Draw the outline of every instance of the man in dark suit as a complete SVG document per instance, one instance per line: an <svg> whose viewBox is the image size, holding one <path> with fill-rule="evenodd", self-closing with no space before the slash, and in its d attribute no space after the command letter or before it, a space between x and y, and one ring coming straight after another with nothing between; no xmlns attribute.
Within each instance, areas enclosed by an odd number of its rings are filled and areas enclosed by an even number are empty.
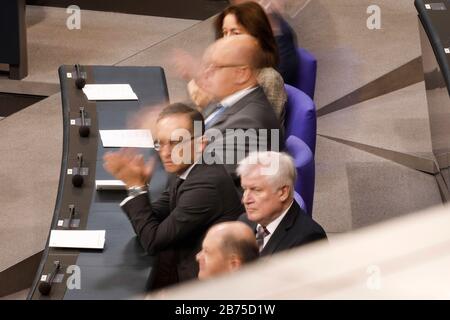
<svg viewBox="0 0 450 320"><path fill-rule="evenodd" d="M305 213L294 200L294 183L297 176L292 158L286 153L270 152L256 152L252 153L240 163L237 172L241 178L241 183L244 193L242 200L247 211L239 219L247 224L254 230L261 256L267 256L282 251L310 243L317 240L326 239L326 235L322 227Z"/></svg>
<svg viewBox="0 0 450 320"><path fill-rule="evenodd" d="M167 172L175 174L169 181L169 185L158 200L150 202L147 190L147 185L152 176L154 161L146 164L141 156L122 151L105 155L104 166L111 174L125 183L129 191L129 196L120 204L126 213L143 247L152 255L157 255L158 261L154 268L152 289L158 288L198 277L198 267L195 257L201 246L202 239L209 227L216 223L235 220L244 210L231 178L222 165L205 165L201 160L206 141L203 135L204 127L202 115L197 111L183 104L174 104L163 109L156 122L155 147Z"/></svg>
<svg viewBox="0 0 450 320"><path fill-rule="evenodd" d="M244 158L249 152L262 149L279 151L283 149L283 134L278 117L266 97L263 90L258 84L257 75L262 62L263 55L256 39L248 35L240 35L220 39L208 48L203 58L203 70L196 81L201 88L214 98L216 102L209 105L203 112L205 117L206 135L210 142L205 151L205 162L210 163L223 163L236 181L235 171L238 162Z"/></svg>

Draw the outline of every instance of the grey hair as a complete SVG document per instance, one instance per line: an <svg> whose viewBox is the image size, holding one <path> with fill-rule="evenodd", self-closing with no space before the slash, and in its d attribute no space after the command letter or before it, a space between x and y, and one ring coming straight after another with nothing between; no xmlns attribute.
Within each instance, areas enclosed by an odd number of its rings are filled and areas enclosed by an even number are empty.
<svg viewBox="0 0 450 320"><path fill-rule="evenodd" d="M250 174L257 170L259 175L264 175L269 183L276 189L286 185L290 187L291 196L293 196L294 190L294 185L297 175L293 158L289 155L283 152L283 153L272 151L265 151L263 152L252 152L247 157L240 161L236 171L239 177L250 175Z"/></svg>

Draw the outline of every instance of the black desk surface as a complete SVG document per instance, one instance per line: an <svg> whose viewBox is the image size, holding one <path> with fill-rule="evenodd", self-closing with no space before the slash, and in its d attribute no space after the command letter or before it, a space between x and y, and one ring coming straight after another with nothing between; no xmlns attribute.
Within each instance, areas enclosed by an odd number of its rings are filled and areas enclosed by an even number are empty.
<svg viewBox="0 0 450 320"><path fill-rule="evenodd" d="M152 264L152 257L146 255L139 243L126 216L118 205L127 195L122 191L95 191L95 179L112 179L102 166L102 155L113 148L103 148L97 129L126 129L128 117L143 107L160 104L168 101L168 94L163 70L158 67L132 67L82 66L81 71L85 74L87 84L129 83L138 97L139 101L88 101L84 94L75 87L75 71L73 66L62 66L59 70L63 105L64 135L63 157L57 201L51 229L63 229L57 226L58 219L67 218L68 204L75 204L79 213L80 227L76 230L106 230L105 248L101 251L89 250L72 250L51 248L47 245L29 297L31 299L126 299L145 292ZM74 188L71 183L71 176L66 173L69 168L76 167L76 155L81 152L90 171L81 190ZM60 273L61 283L53 284L51 294L47 297L40 294L38 287L42 275L49 273L55 260L61 261L62 267ZM84 106L88 117L92 120L91 133L87 139L78 136L78 126L70 125L70 120L79 117L79 106ZM151 183L151 198L156 198L166 186L167 177L160 163ZM80 281L81 289L68 289L66 283L73 274L67 272L67 266L79 266ZM155 150L138 149L147 156L151 155ZM68 72L72 74L72 78L67 77Z"/></svg>
<svg viewBox="0 0 450 320"><path fill-rule="evenodd" d="M433 1L415 0L415 6L418 12L418 16L427 35L434 52L439 67L447 87L448 92L450 95L450 53L448 53L444 50L450 48L450 0Z"/></svg>

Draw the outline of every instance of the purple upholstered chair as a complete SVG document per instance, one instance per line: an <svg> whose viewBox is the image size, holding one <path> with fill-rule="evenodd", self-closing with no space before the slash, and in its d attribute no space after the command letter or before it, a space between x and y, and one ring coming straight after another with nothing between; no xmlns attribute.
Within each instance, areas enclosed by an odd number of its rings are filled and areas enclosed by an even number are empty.
<svg viewBox="0 0 450 320"><path fill-rule="evenodd" d="M297 52L299 59L299 69L297 82L294 86L308 95L312 99L314 99L315 87L317 71L317 60L310 52L303 48L298 48Z"/></svg>
<svg viewBox="0 0 450 320"><path fill-rule="evenodd" d="M315 154L317 125L316 110L315 105L311 98L300 90L289 85L285 85L285 89L287 93L288 99L286 103L285 128L285 136L288 137L292 134L304 141L309 147L314 155Z"/></svg>
<svg viewBox="0 0 450 320"><path fill-rule="evenodd" d="M295 200L303 211L306 213L307 211L306 205L302 197L295 191L294 192L294 198Z"/></svg>
<svg viewBox="0 0 450 320"><path fill-rule="evenodd" d="M294 189L304 201L306 208L306 213L310 216L312 216L312 210L314 197L315 177L315 164L313 155L308 145L298 138L290 135L286 141L286 151L293 157L297 173L297 179L295 183Z"/></svg>

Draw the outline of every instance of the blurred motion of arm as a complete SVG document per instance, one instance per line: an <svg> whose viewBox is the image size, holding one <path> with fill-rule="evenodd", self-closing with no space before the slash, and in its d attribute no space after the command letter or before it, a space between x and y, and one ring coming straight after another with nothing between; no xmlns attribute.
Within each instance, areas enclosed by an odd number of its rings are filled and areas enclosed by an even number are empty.
<svg viewBox="0 0 450 320"><path fill-rule="evenodd" d="M195 104L200 112L213 100L212 96L210 95L199 87L194 79L192 79L188 84L187 88L188 88L189 95L192 100Z"/></svg>

